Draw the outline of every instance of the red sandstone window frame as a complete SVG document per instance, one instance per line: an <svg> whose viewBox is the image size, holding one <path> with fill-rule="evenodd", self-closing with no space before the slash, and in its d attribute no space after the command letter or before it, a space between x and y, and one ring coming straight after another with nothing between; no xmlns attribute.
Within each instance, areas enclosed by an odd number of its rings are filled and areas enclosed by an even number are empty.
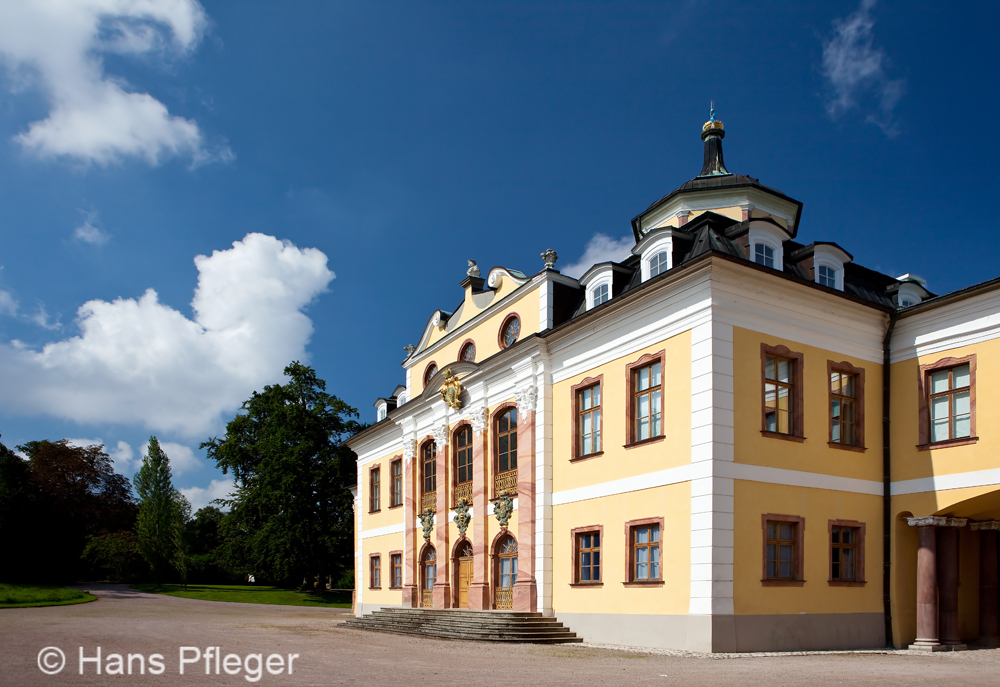
<svg viewBox="0 0 1000 687"><path fill-rule="evenodd" d="M520 445L514 447L514 466L510 466L510 444L508 440L508 466L507 470L500 470L500 442L501 432L499 428L501 419L505 416L513 409L516 413L516 417L515 421L517 424L513 430L509 429L501 433L505 436L517 436L517 430L522 420L520 411L517 407L516 403L508 402L497 408L493 415L492 425L493 433L494 472L497 474L517 469L517 462Z"/></svg>
<svg viewBox="0 0 1000 687"><path fill-rule="evenodd" d="M917 450L927 450L972 444L977 443L979 439L976 427L976 389L977 357L975 353L959 358L947 357L930 364L919 366L918 378L919 400L919 419L918 424L919 442L917 446ZM955 368L966 364L970 366L970 433L969 437L952 438L935 442L930 442L930 387L929 380L931 373L945 369Z"/></svg>
<svg viewBox="0 0 1000 687"><path fill-rule="evenodd" d="M570 461L574 462L591 459L603 455L604 442L603 421L605 413L604 402L604 395L603 374L596 377L587 377L577 384L571 387L571 410L572 444ZM601 403L597 406L600 410L600 421L596 428L600 435L600 449L594 452L580 455L580 430L581 414L585 411L581 411L581 393L595 387L599 387L601 394ZM592 408L586 412L591 412L595 409Z"/></svg>
<svg viewBox="0 0 1000 687"><path fill-rule="evenodd" d="M401 589L403 585L403 552L399 550L389 552L390 570L389 589ZM399 585L396 584L396 574L398 570Z"/></svg>
<svg viewBox="0 0 1000 687"><path fill-rule="evenodd" d="M858 452L863 452L867 450L865 446L865 369L856 367L845 361L837 362L827 360L828 419L828 445L833 448ZM835 396L831 387L831 376L835 372L854 376L855 391L854 400L855 415L854 420L854 440L851 444L833 441L833 403Z"/></svg>
<svg viewBox="0 0 1000 687"><path fill-rule="evenodd" d="M457 362L474 362L476 355L476 347L474 339L469 338L464 341L459 348L459 354L458 352ZM473 348L472 360L466 361L465 357L465 353L470 344Z"/></svg>
<svg viewBox="0 0 1000 687"><path fill-rule="evenodd" d="M504 317L498 331L498 345L500 350L504 350L509 347L514 345L520 340L522 332L520 328L523 323L517 312L511 312ZM506 344L504 335L507 328L511 321L516 319L518 322L518 333L512 343Z"/></svg>
<svg viewBox="0 0 1000 687"><path fill-rule="evenodd" d="M570 587L604 587L604 562L598 563L600 579L588 581L580 581L580 544L582 535L598 534L600 546L590 548L603 554L603 546L604 540L603 525L592 525L584 527L575 528L570 530L571 546L571 565L572 577L570 583Z"/></svg>
<svg viewBox="0 0 1000 687"><path fill-rule="evenodd" d="M761 343L761 432L762 436L801 443L805 441L804 432L804 354L792 351L783 345L773 346ZM786 433L767 430L767 412L766 389L767 382L766 361L768 355L789 360L792 364L791 384L789 385L792 391L791 426L791 433Z"/></svg>
<svg viewBox="0 0 1000 687"><path fill-rule="evenodd" d="M380 471L381 465L377 464L369 467L369 513L375 513L380 512L381 499L380 494L381 488Z"/></svg>
<svg viewBox="0 0 1000 687"><path fill-rule="evenodd" d="M626 365L625 374L626 380L626 443L624 448L628 449L634 447L659 442L665 440L665 433L667 416L666 411L666 380L665 349L657 352L645 354L635 361ZM636 440L635 421L636 391L635 379L636 375L643 367L651 366L657 362L660 364L661 374L661 409L660 434L641 440Z"/></svg>
<svg viewBox="0 0 1000 687"><path fill-rule="evenodd" d="M625 575L623 585L625 587L657 587L665 585L663 575L664 567L664 517L653 517L627 521L624 526L627 550ZM641 527L647 527L651 525L657 525L659 529L657 545L659 549L659 574L657 578L635 580L635 555L636 547L634 543L634 532Z"/></svg>
<svg viewBox="0 0 1000 687"><path fill-rule="evenodd" d="M865 565L865 542L866 526L864 522L849 520L828 520L829 563L828 586L861 587L866 586ZM843 545L833 543L833 531L835 527L855 530L855 541L853 545L855 558L854 564L855 568L855 574L854 579L833 578L833 549Z"/></svg>
<svg viewBox="0 0 1000 687"><path fill-rule="evenodd" d="M455 426L452 432L452 442L454 457L453 473L454 471L453 486L472 482L473 478L472 474L474 469L474 432L473 434L471 423L467 421L464 421ZM464 481L460 481L460 469L459 460L461 452L468 450L468 461L466 470L468 479ZM460 434L468 432L469 442L466 446L460 447L458 441Z"/></svg>
<svg viewBox="0 0 1000 687"><path fill-rule="evenodd" d="M373 553L369 555L369 589L376 590L381 589L381 553Z"/></svg>
<svg viewBox="0 0 1000 687"><path fill-rule="evenodd" d="M762 568L761 585L767 587L776 587L780 586L793 587L800 587L804 585L803 571L804 567L804 537L805 521L804 517L789 515L768 513L761 516L762 532ZM768 560L767 551L768 540L767 533L767 526L769 522L793 524L794 528L792 543L793 547L792 556L792 578L767 578L767 564Z"/></svg>
<svg viewBox="0 0 1000 687"><path fill-rule="evenodd" d="M419 447L420 475L420 493L423 495L437 492L437 475L436 471L437 455L437 448L433 439L426 439ZM433 477L434 489L427 489L427 476L425 473L428 464L434 465L434 472ZM431 459L428 461L425 456L426 447L430 446Z"/></svg>
<svg viewBox="0 0 1000 687"><path fill-rule="evenodd" d="M390 487L391 489L389 509L397 508L402 506L405 499L404 494L404 489L403 466L402 456L396 456L390 462ZM398 493L396 488L398 480ZM396 471L398 467L398 475Z"/></svg>

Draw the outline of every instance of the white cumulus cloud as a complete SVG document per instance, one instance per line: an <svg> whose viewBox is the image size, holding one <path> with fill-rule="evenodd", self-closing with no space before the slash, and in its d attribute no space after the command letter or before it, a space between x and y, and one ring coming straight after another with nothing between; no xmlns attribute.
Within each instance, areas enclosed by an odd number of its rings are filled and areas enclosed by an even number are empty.
<svg viewBox="0 0 1000 687"><path fill-rule="evenodd" d="M182 488L178 490L188 499L192 507L192 514L202 508L214 504L210 503L215 499L229 499L236 490L235 483L231 480L225 479L221 480L213 479L208 487L198 487ZM228 511L228 508L221 509Z"/></svg>
<svg viewBox="0 0 1000 687"><path fill-rule="evenodd" d="M50 108L46 118L32 123L16 139L25 149L43 157L65 157L88 163L107 164L128 157L139 157L154 165L169 156L189 156L195 165L216 158L229 159L233 155L226 149L211 152L196 122L170 113L165 105L147 93L139 92L121 78L106 73L102 55L115 54L157 59L188 55L197 47L207 27L207 17L198 0L18 0L0 2L0 58L9 71L13 90L37 89L45 96Z"/></svg>
<svg viewBox="0 0 1000 687"><path fill-rule="evenodd" d="M619 262L629 257L635 242L633 236L626 236L619 239L614 239L602 233L597 233L589 240L584 253L578 261L567 266L560 272L574 278L578 278L594 265L603 262L611 261Z"/></svg>
<svg viewBox="0 0 1000 687"><path fill-rule="evenodd" d="M890 138L899 134L899 127L894 116L894 109L905 91L906 79L890 79L885 70L886 57L883 49L874 47L874 20L871 13L876 0L862 0L859 8L845 19L836 19L833 23L833 35L823 44L822 71L834 93L826 105L829 115L834 119L856 107L863 107L869 110L865 121L878 125Z"/></svg>
<svg viewBox="0 0 1000 687"><path fill-rule="evenodd" d="M255 389L283 379L282 370L291 360L306 358L305 348L313 331L311 319L301 311L326 288L335 275L327 267L327 255L314 248L301 249L270 236L252 232L228 249L194 259L199 275L192 304L194 319L160 302L153 288L137 299L92 300L79 307L77 321L81 334L34 350L18 341L0 345L0 388L17 388L18 394L0 395L0 407L14 415L49 415L82 423L117 423L198 438L218 430L225 415L232 414Z"/></svg>
<svg viewBox="0 0 1000 687"><path fill-rule="evenodd" d="M107 446L103 440L99 438L90 439L82 438L67 438L68 445L79 447L87 447L95 445L105 445L105 450L111 458L115 471L120 474L128 476L137 469L141 461L134 458L134 452L130 445L124 441L118 441L116 447Z"/></svg>
<svg viewBox="0 0 1000 687"><path fill-rule="evenodd" d="M110 235L99 227L96 213L86 213L86 218L82 224L76 227L73 234L74 238L85 243L97 246L105 244L110 239Z"/></svg>
<svg viewBox="0 0 1000 687"><path fill-rule="evenodd" d="M177 475L199 470L206 463L196 456L191 448L185 445L171 442L161 442L161 447L168 457L170 461L172 472Z"/></svg>

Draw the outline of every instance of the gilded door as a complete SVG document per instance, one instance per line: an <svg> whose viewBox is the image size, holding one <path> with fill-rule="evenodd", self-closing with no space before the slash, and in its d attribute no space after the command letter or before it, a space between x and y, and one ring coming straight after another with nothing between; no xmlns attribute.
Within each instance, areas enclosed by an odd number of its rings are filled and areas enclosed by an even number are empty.
<svg viewBox="0 0 1000 687"><path fill-rule="evenodd" d="M473 550L470 544L466 544L461 552L461 556L458 560L458 608L469 608L468 595L469 597L469 588L473 574Z"/></svg>

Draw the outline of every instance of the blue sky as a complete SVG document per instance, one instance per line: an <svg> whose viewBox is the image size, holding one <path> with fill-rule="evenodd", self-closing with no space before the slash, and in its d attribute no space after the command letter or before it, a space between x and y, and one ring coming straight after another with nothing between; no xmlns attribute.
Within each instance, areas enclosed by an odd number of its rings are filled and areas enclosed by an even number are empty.
<svg viewBox="0 0 1000 687"><path fill-rule="evenodd" d="M225 491L225 482L196 446L217 433L251 391L281 380L281 369L294 357L311 363L333 391L372 420L374 399L403 381L403 345L416 342L432 310L458 305L467 259L536 273L546 247L559 251L561 269L622 253L633 215L701 170L700 128L712 99L726 127L726 164L804 202L800 239L838 241L862 264L894 275L916 272L939 294L1000 275L990 254L993 244L998 65L992 32L1000 11L995 3L865 2L580 2L522 3L302 2L29 0L0 7L0 428L7 446L34 439L100 439L130 476L151 433L167 444L177 479L197 506Z"/></svg>

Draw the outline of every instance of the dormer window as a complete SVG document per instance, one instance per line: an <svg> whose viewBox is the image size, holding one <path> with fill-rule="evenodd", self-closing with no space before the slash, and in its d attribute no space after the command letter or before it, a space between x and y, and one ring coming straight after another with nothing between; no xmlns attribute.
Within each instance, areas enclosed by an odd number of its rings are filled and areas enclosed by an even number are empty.
<svg viewBox="0 0 1000 687"><path fill-rule="evenodd" d="M654 277L669 269L669 257L667 251L660 251L651 258L649 264L650 278Z"/></svg>
<svg viewBox="0 0 1000 687"><path fill-rule="evenodd" d="M403 393L398 396L397 401L397 407L401 406L408 402L408 394Z"/></svg>
<svg viewBox="0 0 1000 687"><path fill-rule="evenodd" d="M609 285L605 283L598 286L592 290L592 301L594 307L610 300L610 290Z"/></svg>
<svg viewBox="0 0 1000 687"><path fill-rule="evenodd" d="M775 265L774 256L774 249L770 246L759 242L754 244L754 262L773 269Z"/></svg>
<svg viewBox="0 0 1000 687"><path fill-rule="evenodd" d="M827 265L820 265L817 270L816 282L821 285L833 288L837 288L837 272L834 268Z"/></svg>
<svg viewBox="0 0 1000 687"><path fill-rule="evenodd" d="M377 414L377 420L380 421L384 420L386 417L387 411L385 406L379 406Z"/></svg>

